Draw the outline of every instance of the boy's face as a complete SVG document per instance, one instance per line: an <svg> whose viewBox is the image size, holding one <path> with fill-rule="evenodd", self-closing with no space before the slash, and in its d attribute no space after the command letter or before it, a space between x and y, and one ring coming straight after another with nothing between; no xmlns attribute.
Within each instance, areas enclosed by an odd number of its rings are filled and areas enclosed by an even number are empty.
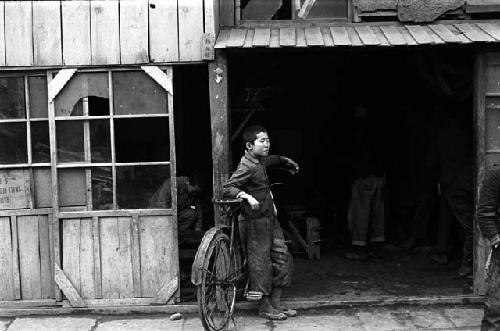
<svg viewBox="0 0 500 331"><path fill-rule="evenodd" d="M247 144L250 153L257 157L267 156L269 154L270 144L270 140L268 136L267 132L261 132L256 135L256 138L253 144Z"/></svg>

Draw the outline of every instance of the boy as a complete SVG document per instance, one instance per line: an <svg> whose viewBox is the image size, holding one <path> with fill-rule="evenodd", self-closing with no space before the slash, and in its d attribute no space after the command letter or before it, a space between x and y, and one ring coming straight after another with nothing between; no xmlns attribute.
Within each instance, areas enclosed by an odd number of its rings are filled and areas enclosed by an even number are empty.
<svg viewBox="0 0 500 331"><path fill-rule="evenodd" d="M223 186L223 194L225 198L243 198L242 213L244 220L241 225L244 231L243 238L246 243L247 260L249 268L250 290L261 293L262 297L259 309L259 316L272 320L283 320L297 315L297 311L282 308L280 302L282 289L290 285L292 276L293 260L285 244L282 230L276 217L276 210L273 200L265 167L281 165L291 167L290 173L294 174L299 170L298 164L286 157L269 155L270 141L266 129L260 126L250 126L244 130L243 137L246 151L233 175Z"/></svg>
<svg viewBox="0 0 500 331"><path fill-rule="evenodd" d="M487 273L487 279L486 283L487 287L486 298L484 305L484 313L482 321L481 330L483 331L500 329L500 249L497 247L500 245L499 222L499 216L498 211L500 207L500 169L496 168L487 171L479 190L479 195L476 213L478 224L480 228L482 236L487 239L491 247L491 251L486 263Z"/></svg>

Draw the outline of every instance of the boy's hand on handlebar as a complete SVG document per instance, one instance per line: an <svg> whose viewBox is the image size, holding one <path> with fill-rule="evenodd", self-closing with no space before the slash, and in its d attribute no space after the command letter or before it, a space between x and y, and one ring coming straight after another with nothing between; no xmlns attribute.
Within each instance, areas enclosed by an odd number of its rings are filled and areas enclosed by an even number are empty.
<svg viewBox="0 0 500 331"><path fill-rule="evenodd" d="M259 207L259 201L249 194L244 192L240 192L240 194L238 194L237 198L241 198L246 200L251 207L252 210L257 210Z"/></svg>
<svg viewBox="0 0 500 331"><path fill-rule="evenodd" d="M249 195L247 195L246 199L249 204L250 205L252 210L257 210L259 207L259 201L254 198L253 196Z"/></svg>

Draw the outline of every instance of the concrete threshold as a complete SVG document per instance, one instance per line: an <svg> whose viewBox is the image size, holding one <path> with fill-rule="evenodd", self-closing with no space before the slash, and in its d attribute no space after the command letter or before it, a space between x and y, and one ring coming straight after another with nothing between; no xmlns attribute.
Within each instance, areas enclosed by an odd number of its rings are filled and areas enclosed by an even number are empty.
<svg viewBox="0 0 500 331"><path fill-rule="evenodd" d="M481 305L484 301L484 297L475 295L458 295L454 296L384 296L362 297L347 297L343 296L333 297L291 298L286 298L283 302L286 307L292 307L299 310L322 309L326 309L361 307L374 307L400 305L416 305L420 306L429 305ZM170 305L155 305L133 306L129 305L99 306L81 308L57 306L43 307L4 307L0 308L0 317L5 317L39 315L93 314L106 315L149 314L198 313L198 305L194 302ZM236 310L253 310L257 308L257 303L241 301L236 303Z"/></svg>

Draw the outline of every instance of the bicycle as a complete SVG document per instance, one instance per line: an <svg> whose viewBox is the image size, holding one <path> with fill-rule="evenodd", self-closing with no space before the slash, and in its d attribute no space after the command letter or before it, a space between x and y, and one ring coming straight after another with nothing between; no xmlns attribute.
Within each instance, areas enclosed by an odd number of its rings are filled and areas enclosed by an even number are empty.
<svg viewBox="0 0 500 331"><path fill-rule="evenodd" d="M234 322L233 314L238 290L242 289L246 292L248 287L246 262L239 236L238 215L242 199L212 199L224 222L216 225L206 232L197 251L192 268L191 282L197 287L197 298L200 317L205 330L216 331L226 330L231 320Z"/></svg>

